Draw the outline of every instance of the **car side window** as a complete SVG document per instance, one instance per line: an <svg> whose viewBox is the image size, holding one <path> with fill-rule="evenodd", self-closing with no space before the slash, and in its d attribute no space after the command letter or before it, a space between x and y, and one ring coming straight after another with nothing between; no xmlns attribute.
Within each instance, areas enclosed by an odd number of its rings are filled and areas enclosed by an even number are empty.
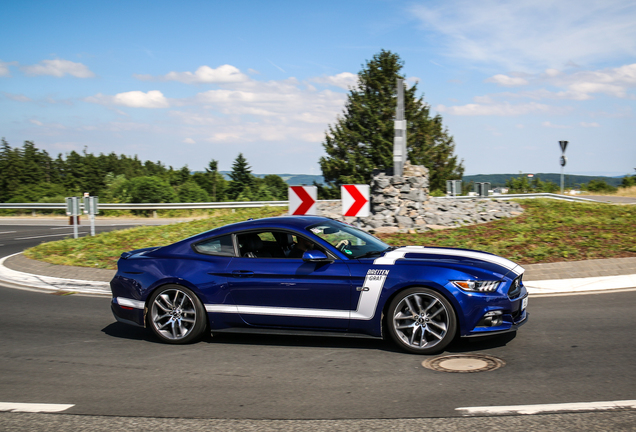
<svg viewBox="0 0 636 432"><path fill-rule="evenodd" d="M212 255L229 256L235 256L234 245L232 239L232 235L226 235L202 241L194 245L194 249L198 252L204 254Z"/></svg>
<svg viewBox="0 0 636 432"><path fill-rule="evenodd" d="M324 249L291 232L275 230L264 230L262 231L252 231L245 233L238 234L237 237L239 246L240 256L248 258L302 258L303 250L318 249L322 251ZM300 247L305 245L304 249Z"/></svg>
<svg viewBox="0 0 636 432"><path fill-rule="evenodd" d="M278 233L268 230L264 231L255 231L239 234L237 237L239 246L240 256L248 258L285 258L285 251L283 247L282 238L279 239Z"/></svg>

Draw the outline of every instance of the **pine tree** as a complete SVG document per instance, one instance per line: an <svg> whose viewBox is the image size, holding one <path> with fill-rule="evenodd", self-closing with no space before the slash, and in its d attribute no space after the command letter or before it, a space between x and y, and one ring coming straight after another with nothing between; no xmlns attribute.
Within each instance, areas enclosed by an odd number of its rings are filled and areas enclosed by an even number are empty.
<svg viewBox="0 0 636 432"><path fill-rule="evenodd" d="M0 150L0 201L5 202L18 197L14 195L22 183L21 183L24 171L24 167L22 153L19 148L12 149L5 139L2 139L2 146ZM22 199L17 200L22 202Z"/></svg>
<svg viewBox="0 0 636 432"><path fill-rule="evenodd" d="M393 167L393 144L395 111L397 102L396 79L405 78L400 72L404 64L397 54L382 50L369 61L358 74L358 87L350 90L342 117L338 118L334 126L330 125L323 144L327 156L321 157L319 162L325 179L329 186L326 195L330 195L343 184L360 183L370 183L373 169L385 169ZM405 117L407 121L407 149L409 161L413 164L426 166L430 172L430 190L443 190L447 179L461 178L464 168L453 154L455 146L452 138L442 124L442 118L438 115L431 117L429 105L424 102L422 97L417 97L417 84L405 90Z"/></svg>
<svg viewBox="0 0 636 432"><path fill-rule="evenodd" d="M231 181L228 190L228 195L230 199L236 199L243 193L251 190L251 189L254 184L254 178L251 172L251 167L249 166L247 161L241 153L239 153L232 166L232 170L229 175L232 180Z"/></svg>
<svg viewBox="0 0 636 432"><path fill-rule="evenodd" d="M45 181L45 174L44 170L45 166L42 160L41 152L36 148L34 143L30 141L25 141L21 152L22 154L22 171L20 180L23 185L34 185L39 183Z"/></svg>
<svg viewBox="0 0 636 432"><path fill-rule="evenodd" d="M213 159L209 163L208 168L205 169L207 178L210 185L211 191L211 197L212 201L220 200L220 196L222 198L225 185L225 180L222 175L218 171L218 161Z"/></svg>

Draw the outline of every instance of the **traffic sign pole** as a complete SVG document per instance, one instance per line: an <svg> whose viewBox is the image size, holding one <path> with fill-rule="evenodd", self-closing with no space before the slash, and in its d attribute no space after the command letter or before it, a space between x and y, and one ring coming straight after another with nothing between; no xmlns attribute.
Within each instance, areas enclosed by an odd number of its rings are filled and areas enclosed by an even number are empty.
<svg viewBox="0 0 636 432"><path fill-rule="evenodd" d="M74 237L76 240L78 237L78 222L80 211L79 201L77 197L67 197L66 200L67 208L67 212L66 210L67 215L71 217L72 225L73 225Z"/></svg>
<svg viewBox="0 0 636 432"><path fill-rule="evenodd" d="M562 151L562 155L560 159L561 171L561 194L565 193L564 192L564 168L568 159L565 156L565 151L567 147L568 143L568 141L559 141L559 144Z"/></svg>

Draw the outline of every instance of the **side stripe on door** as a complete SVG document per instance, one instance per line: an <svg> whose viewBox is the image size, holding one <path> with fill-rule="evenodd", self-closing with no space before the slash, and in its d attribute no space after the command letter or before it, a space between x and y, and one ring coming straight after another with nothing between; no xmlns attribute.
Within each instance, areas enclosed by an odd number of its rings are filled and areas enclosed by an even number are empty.
<svg viewBox="0 0 636 432"><path fill-rule="evenodd" d="M282 316L293 317L318 318L345 319L366 320L372 319L375 313L380 295L388 274L388 270L372 270L368 271L363 286L368 289L361 292L356 311L301 308L293 308L239 305L213 304L205 304L206 312L248 314Z"/></svg>

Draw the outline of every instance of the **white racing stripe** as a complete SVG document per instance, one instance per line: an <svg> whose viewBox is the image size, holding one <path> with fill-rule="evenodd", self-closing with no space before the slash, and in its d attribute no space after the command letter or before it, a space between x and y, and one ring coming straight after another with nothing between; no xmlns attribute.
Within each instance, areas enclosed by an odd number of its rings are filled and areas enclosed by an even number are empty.
<svg viewBox="0 0 636 432"><path fill-rule="evenodd" d="M44 413L48 413L59 412L64 411L74 406L74 404L58 404L36 403L22 403L0 402L0 411L17 412Z"/></svg>
<svg viewBox="0 0 636 432"><path fill-rule="evenodd" d="M367 320L373 318L382 289L389 272L388 270L371 269L368 272L363 285L363 289L360 295L356 311L346 310L274 307L262 306L241 305L219 304L205 304L206 312L248 314L282 316L293 317L317 318Z"/></svg>
<svg viewBox="0 0 636 432"><path fill-rule="evenodd" d="M504 267L512 271L518 275L522 274L524 270L521 266L505 258L481 252L453 249L433 248L429 248L421 246L406 246L394 250L387 253L382 257L376 259L373 264L386 265L394 265L397 260L402 259L409 253L446 256L464 257L493 263Z"/></svg>
<svg viewBox="0 0 636 432"><path fill-rule="evenodd" d="M621 401L597 402L575 403L549 404L525 405L498 406L484 407L468 407L456 408L456 410L462 413L466 416L489 415L499 415L522 414L527 415L550 412L550 413L559 412L590 411L622 409L636 409L636 400L623 400Z"/></svg>
<svg viewBox="0 0 636 432"><path fill-rule="evenodd" d="M350 311L340 310L297 308L274 307L241 305L219 305L207 304L205 307L207 312L236 313L250 315L268 315L294 317L317 318L326 318L345 319L349 318Z"/></svg>
<svg viewBox="0 0 636 432"><path fill-rule="evenodd" d="M379 298L389 272L388 270L382 270L370 269L368 272L363 285L364 289L361 293L356 311L352 311L350 318L358 320L369 320L374 316Z"/></svg>

